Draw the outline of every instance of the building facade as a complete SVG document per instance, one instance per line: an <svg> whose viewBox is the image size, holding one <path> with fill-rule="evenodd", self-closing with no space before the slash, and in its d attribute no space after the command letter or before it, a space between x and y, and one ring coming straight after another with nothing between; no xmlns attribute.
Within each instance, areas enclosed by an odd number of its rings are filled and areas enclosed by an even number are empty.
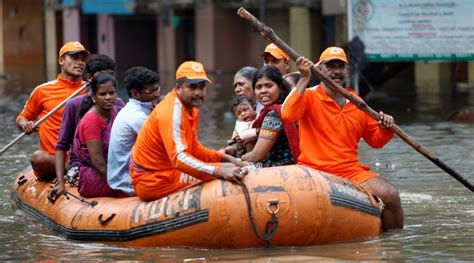
<svg viewBox="0 0 474 263"><path fill-rule="evenodd" d="M257 0L113 0L0 0L1 23L0 52L0 94L24 94L29 92L38 84L56 77L58 70L57 52L63 42L79 40L93 53L104 53L117 61L117 79L121 80L125 70L133 66L145 66L160 73L164 88L174 85L174 73L178 65L185 60L198 60L205 65L217 86L231 86L233 73L243 66L259 66L263 64L259 54L267 43L242 19L235 13L241 5L275 30L280 37L301 54L316 61L321 51L327 46L347 44L346 1L318 0L275 0L269 1ZM450 93L454 82L474 83L474 65L470 62L445 63L429 62L414 62L411 67L401 66L412 71L402 76L421 92Z"/></svg>

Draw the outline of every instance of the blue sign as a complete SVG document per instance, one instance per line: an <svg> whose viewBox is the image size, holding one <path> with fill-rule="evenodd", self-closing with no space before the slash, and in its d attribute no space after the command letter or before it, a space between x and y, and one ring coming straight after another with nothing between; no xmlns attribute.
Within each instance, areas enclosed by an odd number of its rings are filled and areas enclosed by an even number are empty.
<svg viewBox="0 0 474 263"><path fill-rule="evenodd" d="M71 8L76 6L76 0L62 0L62 6L64 7Z"/></svg>
<svg viewBox="0 0 474 263"><path fill-rule="evenodd" d="M136 4L136 0L82 0L82 12L85 14L101 14L118 15L122 15L133 14Z"/></svg>

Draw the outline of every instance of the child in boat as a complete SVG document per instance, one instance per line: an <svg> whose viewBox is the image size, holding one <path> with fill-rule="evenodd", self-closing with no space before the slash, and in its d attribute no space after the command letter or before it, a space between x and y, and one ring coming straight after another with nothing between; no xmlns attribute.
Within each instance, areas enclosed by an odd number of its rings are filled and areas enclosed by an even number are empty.
<svg viewBox="0 0 474 263"><path fill-rule="evenodd" d="M234 133L233 131L232 139L228 142L229 146L225 148L225 153L240 157L244 154L252 150L255 144L257 137L257 129L251 127L256 117L255 104L253 100L244 95L240 95L233 99L231 110L233 114L236 119L236 123Z"/></svg>

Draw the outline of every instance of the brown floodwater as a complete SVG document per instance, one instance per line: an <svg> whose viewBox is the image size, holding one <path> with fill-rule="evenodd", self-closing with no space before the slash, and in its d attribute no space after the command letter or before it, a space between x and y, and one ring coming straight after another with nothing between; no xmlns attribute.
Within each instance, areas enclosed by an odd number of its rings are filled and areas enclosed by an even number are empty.
<svg viewBox="0 0 474 263"><path fill-rule="evenodd" d="M353 242L312 247L298 247L208 250L187 248L158 248L122 247L70 240L56 234L36 221L12 209L10 201L11 184L16 174L28 165L29 154L37 148L37 138L33 136L24 139L0 157L0 261L23 260L96 260L100 259L130 261L146 260L175 261L238 261L251 262L299 261L384 260L472 261L474 254L474 195L467 189L398 138L394 138L387 146L379 150L370 149L364 142L360 143L360 159L399 188L405 215L405 226L403 230L385 233L375 238ZM450 110L463 105L455 104L439 107L440 100L425 98L420 101L410 98L402 100L379 100L368 103L395 116L402 129L474 184L474 125L450 123L444 121ZM216 148L223 147L233 127L232 120L227 112L231 93L218 87L210 93L201 113L200 139L207 147ZM15 116L21 109L24 98L9 97L0 99L0 119L3 124L0 133L0 145L4 146L19 133L14 124Z"/></svg>

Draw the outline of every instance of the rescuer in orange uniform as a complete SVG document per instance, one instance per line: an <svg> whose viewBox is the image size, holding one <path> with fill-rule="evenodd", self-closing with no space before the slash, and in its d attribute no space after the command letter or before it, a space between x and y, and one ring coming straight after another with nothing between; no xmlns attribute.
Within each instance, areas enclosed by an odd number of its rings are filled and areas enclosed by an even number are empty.
<svg viewBox="0 0 474 263"><path fill-rule="evenodd" d="M136 142L132 150L132 156L130 164L130 174L136 195L145 201L157 200L201 180L207 181L217 178L229 180L240 180L245 175L246 171L240 168L244 165L240 160L207 148L199 143L197 137L199 109L206 95L206 84L211 83L207 76L202 64L194 61L187 61L180 65L176 73L176 85L155 108L147 119L138 135Z"/></svg>
<svg viewBox="0 0 474 263"><path fill-rule="evenodd" d="M264 61L264 65L269 65L274 66L279 70L282 75L289 73L290 67L290 63L289 56L283 51L274 44L272 43L267 45L264 51L260 53L260 57L262 57Z"/></svg>
<svg viewBox="0 0 474 263"><path fill-rule="evenodd" d="M61 67L61 72L56 79L40 85L33 90L21 113L16 117L16 123L19 129L26 134L30 134L38 130L34 128L35 121L40 119L62 102L83 85L82 76L86 63L86 59L91 53L85 49L83 45L76 41L64 44L59 52L59 63ZM31 164L36 176L41 179L48 180L55 178L55 146L58 139L64 108L61 108L44 121L39 128L40 149L34 152L31 157Z"/></svg>
<svg viewBox="0 0 474 263"><path fill-rule="evenodd" d="M370 171L369 167L360 163L358 159L358 144L361 138L371 146L375 148L381 148L393 138L393 132L387 128L392 126L394 121L392 116L380 112L380 118L378 122L359 109L351 102L338 93L332 90L323 83L314 87L306 88L311 76L310 68L314 65L310 60L300 57L297 61L297 65L302 77L283 104L281 113L282 119L290 121L299 121L300 147L301 154L298 160L298 164L309 166L328 173L348 179L360 184L373 193L381 198L385 205L382 217L384 229L394 229L403 228L403 212L398 191L395 187L385 179ZM348 60L344 50L338 47L329 47L321 54L317 67L326 75L343 87L349 73ZM353 95L357 96L354 91L350 90Z"/></svg>

